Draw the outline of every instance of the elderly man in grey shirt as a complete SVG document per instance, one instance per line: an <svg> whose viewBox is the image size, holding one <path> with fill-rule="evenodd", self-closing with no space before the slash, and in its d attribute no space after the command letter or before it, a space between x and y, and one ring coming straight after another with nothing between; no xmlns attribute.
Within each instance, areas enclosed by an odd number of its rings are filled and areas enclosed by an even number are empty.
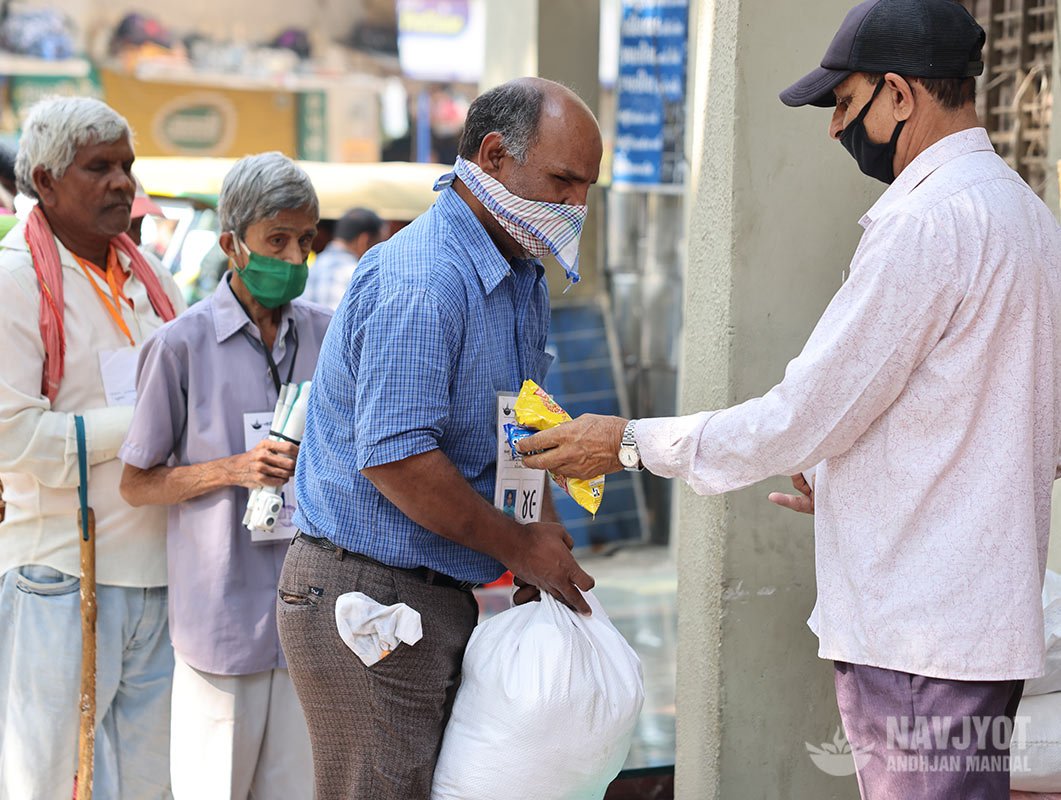
<svg viewBox="0 0 1061 800"><path fill-rule="evenodd" d="M245 158L228 173L220 194L221 246L234 266L212 295L145 343L138 370L138 399L128 436L118 456L126 463L120 491L129 503L171 505L166 553L171 590L170 626L176 657L172 725L172 784L176 798L312 798L312 764L308 734L278 639L275 616L277 582L290 538L256 541L242 523L250 487L284 485L292 476L298 446L265 438L281 384L311 379L330 316L328 309L296 299L306 284L306 260L318 220L318 201L306 173L278 152ZM293 505L293 492L284 492L286 503Z"/></svg>

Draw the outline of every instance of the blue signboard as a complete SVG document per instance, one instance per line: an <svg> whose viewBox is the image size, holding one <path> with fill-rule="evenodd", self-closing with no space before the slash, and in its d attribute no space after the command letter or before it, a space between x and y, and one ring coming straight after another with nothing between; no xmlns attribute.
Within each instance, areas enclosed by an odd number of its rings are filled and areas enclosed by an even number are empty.
<svg viewBox="0 0 1061 800"><path fill-rule="evenodd" d="M684 186L686 170L684 142L686 106L686 75L688 44L688 0L623 0L617 90L617 114L612 181L612 186L659 190L679 190Z"/></svg>

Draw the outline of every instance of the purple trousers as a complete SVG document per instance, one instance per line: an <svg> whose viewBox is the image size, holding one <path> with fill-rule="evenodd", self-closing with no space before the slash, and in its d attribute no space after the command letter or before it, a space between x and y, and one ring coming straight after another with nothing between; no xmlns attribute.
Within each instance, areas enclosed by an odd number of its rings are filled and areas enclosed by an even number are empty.
<svg viewBox="0 0 1061 800"><path fill-rule="evenodd" d="M1023 691L1023 681L974 682L940 679L862 665L835 662L835 680L837 700L846 735L854 755L862 800L1010 800L1009 744L1014 730L1015 713Z"/></svg>

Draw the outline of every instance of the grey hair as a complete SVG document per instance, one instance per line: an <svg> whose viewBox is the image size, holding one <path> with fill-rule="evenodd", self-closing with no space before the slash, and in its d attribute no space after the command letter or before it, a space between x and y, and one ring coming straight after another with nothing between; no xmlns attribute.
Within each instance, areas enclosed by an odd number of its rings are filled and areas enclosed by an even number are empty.
<svg viewBox="0 0 1061 800"><path fill-rule="evenodd" d="M479 95L470 105L458 150L459 155L466 160L474 159L485 137L492 132L500 133L505 150L519 163L525 163L530 148L536 140L545 96L543 88L533 82L516 80L501 85Z"/></svg>
<svg viewBox="0 0 1061 800"><path fill-rule="evenodd" d="M243 158L236 162L224 178L218 202L218 211L223 231L232 231L242 240L248 227L262 220L273 218L283 210L306 209L319 219L319 200L309 177L296 163L279 152L273 151Z"/></svg>
<svg viewBox="0 0 1061 800"><path fill-rule="evenodd" d="M126 119L106 104L96 99L84 97L53 97L43 99L32 106L23 126L15 163L16 184L19 192L34 199L40 199L32 173L41 166L55 179L61 179L82 147L115 142L125 136L132 140L132 132Z"/></svg>

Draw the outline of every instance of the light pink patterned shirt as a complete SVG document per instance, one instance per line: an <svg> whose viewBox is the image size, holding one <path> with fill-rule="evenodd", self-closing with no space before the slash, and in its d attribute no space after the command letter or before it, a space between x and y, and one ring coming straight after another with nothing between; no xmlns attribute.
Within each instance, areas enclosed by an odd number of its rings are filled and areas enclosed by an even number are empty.
<svg viewBox="0 0 1061 800"><path fill-rule="evenodd" d="M1061 452L1061 230L1045 206L993 151L985 129L974 128L949 136L917 156L860 222L865 231L851 264L850 277L828 306L800 355L788 365L783 381L764 396L726 410L638 422L636 436L644 465L658 475L684 478L699 494L717 494L816 466L816 564L818 599L809 623L820 639L820 657L950 679L993 680L1028 678L1042 674L1044 644L1040 595L1049 537L1051 491Z"/></svg>

